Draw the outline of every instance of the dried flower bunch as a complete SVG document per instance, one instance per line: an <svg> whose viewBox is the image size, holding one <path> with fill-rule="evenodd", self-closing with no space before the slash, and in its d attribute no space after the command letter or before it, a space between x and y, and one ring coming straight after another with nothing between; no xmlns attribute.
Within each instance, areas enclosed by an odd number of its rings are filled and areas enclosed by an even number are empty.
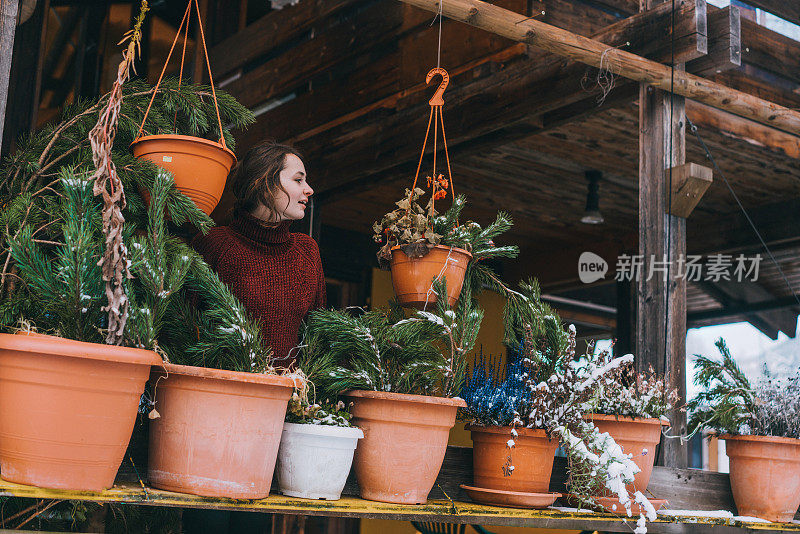
<svg viewBox="0 0 800 534"><path fill-rule="evenodd" d="M583 410L587 413L591 413L639 418L662 418L674 406L678 399L678 389L669 390L662 379L656 376L651 366L649 373L636 373L632 362L619 366L604 374L595 387L592 396L584 403ZM597 356L586 356L583 374L590 375L597 369L606 366L613 358L609 350L603 350ZM588 354L592 354L594 346L590 344Z"/></svg>
<svg viewBox="0 0 800 534"><path fill-rule="evenodd" d="M754 387L733 358L724 340L720 339L715 343L721 355L721 362L698 354L695 359L696 371L693 382L704 389L686 405L690 415L689 427L690 435L704 428L719 433L800 438L800 370L792 376L781 379L764 375Z"/></svg>

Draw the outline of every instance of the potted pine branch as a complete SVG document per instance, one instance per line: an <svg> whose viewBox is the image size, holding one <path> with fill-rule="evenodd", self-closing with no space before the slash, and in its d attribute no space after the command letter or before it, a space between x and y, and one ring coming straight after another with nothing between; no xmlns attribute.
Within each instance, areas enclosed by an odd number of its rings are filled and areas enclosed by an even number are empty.
<svg viewBox="0 0 800 534"><path fill-rule="evenodd" d="M451 308L446 299L437 299L435 311L421 311L407 318L397 303L387 310L371 310L359 316L340 311L324 310L312 312L306 332L319 340L312 354L329 357L330 367L319 378L327 391L345 391L345 397L353 403L353 421L365 434L355 453L354 466L362 498L402 504L420 504L426 502L444 458L450 429L454 424L458 408L465 406L464 401L454 396L460 391L466 367L465 356L474 345L483 316L470 295L462 295L456 308ZM435 282L434 289L440 294L446 294L446 280Z"/></svg>
<svg viewBox="0 0 800 534"><path fill-rule="evenodd" d="M170 173L146 160L134 158L128 150L153 90L139 82L130 82L115 95L120 101L116 129L116 144L103 148L107 167L118 170L115 192L118 204L108 220L121 225L115 235L122 266L116 309L122 319L114 331L124 346L150 350L138 390L102 385L102 391L128 390L131 398L129 409L116 408L108 402L98 405L104 422L85 427L73 422L82 412L74 410L95 404L57 399L59 424L45 424L74 442L90 441L118 415L129 413L125 429L119 431L118 454L101 482L76 486L82 480L73 472L63 477L72 489L99 489L110 486L129 438L143 381L151 375L156 405L151 442L150 482L181 491L218 496L257 498L268 495L286 405L294 383L290 378L276 376L269 365L269 348L263 346L257 325L250 321L239 303L196 253L176 236L174 226L188 221L203 232L214 222L176 187ZM4 331L13 331L21 318L39 331L59 335L57 343L64 350L72 346L63 337L98 343L111 329L102 310L104 291L97 265L105 240L98 234L105 217L88 181L94 155L87 135L109 104L108 94L96 102L81 102L65 110L63 120L29 137L4 165L0 187L3 209L0 214L3 230L0 263L3 267L0 321ZM209 88L166 81L157 93L148 120L178 128L178 133L205 135L217 119ZM219 95L220 112L226 123L240 126L252 122L252 114L230 97ZM250 467L221 462L224 457L244 457L254 462ZM250 421L247 413L268 412L271 416ZM99 462L100 455L92 451L85 454L88 463ZM197 439L191 456L183 446L190 439ZM236 438L221 443L214 437L221 432ZM4 440L0 444L28 447L26 443ZM12 477L14 470L3 464L3 477ZM215 408L196 412L203 401ZM161 363L152 377L150 364ZM56 473L51 461L44 472ZM2 352L20 358L19 350ZM24 405L4 399L2 405ZM15 390L3 385L1 395ZM87 379L99 373L81 372ZM82 390L101 388L91 383ZM20 410L20 415L31 416L30 410ZM1 453L4 462L14 455ZM128 381L137 373L125 372ZM139 192L147 192L149 205ZM53 486L49 478L40 483ZM152 350L165 357L165 364Z"/></svg>
<svg viewBox="0 0 800 534"><path fill-rule="evenodd" d="M435 209L436 187L424 209L418 202L425 193L423 189L406 190L406 196L397 202L397 209L387 213L373 225L374 240L382 245L378 253L378 259L382 266L390 266L395 294L400 305L422 309L433 308L437 298L433 283L443 278L448 280L448 305L454 306L461 293L462 285L470 266L482 260L501 257L512 258L518 256L518 248L514 246L495 246L494 239L513 226L510 217L504 212L499 212L496 219L485 228L472 221L460 224L459 218L467 200L463 195L457 196L448 210L441 216Z"/></svg>
<svg viewBox="0 0 800 534"><path fill-rule="evenodd" d="M321 354L312 347L317 341L311 336L306 336L304 341L305 349L298 359L298 374L304 378L294 392L290 400L283 429L277 464L277 479L282 493L289 496L312 499L339 500L353 462L353 456L359 439L363 438L363 432L351 423L352 415L343 401L337 400L335 395L326 392L315 385L321 382L320 373L328 371L333 363L330 354ZM314 359L309 358L310 353L316 355Z"/></svg>
<svg viewBox="0 0 800 534"><path fill-rule="evenodd" d="M110 160L123 93L122 86L128 77L139 39L147 5L143 2L111 91L96 104L71 111L71 117L44 135L35 135L22 143L23 148L2 169L0 221L3 225L3 269L0 281L0 327L8 333L0 334L0 414L0 471L5 479L20 483L66 489L99 490L111 487L134 424L140 394L152 365L161 361L155 353L126 335L129 304L125 290L127 269L121 211L126 203L114 162ZM80 132L84 135L77 141L66 136ZM35 331L37 327L56 336ZM12 326L19 318L20 328Z"/></svg>
<svg viewBox="0 0 800 534"><path fill-rule="evenodd" d="M637 532L646 531L646 519L655 520L655 510L641 491L630 492L625 485L632 483L639 468L614 440L583 418L586 401L592 397L599 380L618 366L632 362L632 355L613 359L588 374L575 363L575 327L565 330L556 314L541 301L537 282L533 280L521 284L519 291L512 291L498 281L508 297L506 312L506 342L512 350L510 360L503 366L477 365L465 389L466 413L474 422L469 427L473 437L475 485L465 487L472 498L486 502L522 507L542 507L551 504L559 494L547 494L555 449L559 443L567 453L570 471L569 490L583 503L592 504L598 483L613 494L629 516L638 508Z"/></svg>
<svg viewBox="0 0 800 534"><path fill-rule="evenodd" d="M720 361L696 354L694 382L703 390L686 405L690 414L689 429L691 434L705 428L726 441L726 450L730 463L730 481L734 499L739 515L756 517L770 521L791 522L800 505L800 371L786 378L773 378L766 375L753 386L736 363L723 339L715 343L721 355Z"/></svg>

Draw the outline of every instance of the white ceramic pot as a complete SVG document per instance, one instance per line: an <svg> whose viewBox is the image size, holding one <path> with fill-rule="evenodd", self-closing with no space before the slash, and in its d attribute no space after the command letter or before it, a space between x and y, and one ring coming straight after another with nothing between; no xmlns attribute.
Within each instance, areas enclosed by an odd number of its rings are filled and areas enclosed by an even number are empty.
<svg viewBox="0 0 800 534"><path fill-rule="evenodd" d="M359 439L363 438L363 432L357 428L352 428L320 425L284 423L283 431L277 461L277 473L280 489L283 495L312 499L339 500L352 464L354 453Z"/></svg>

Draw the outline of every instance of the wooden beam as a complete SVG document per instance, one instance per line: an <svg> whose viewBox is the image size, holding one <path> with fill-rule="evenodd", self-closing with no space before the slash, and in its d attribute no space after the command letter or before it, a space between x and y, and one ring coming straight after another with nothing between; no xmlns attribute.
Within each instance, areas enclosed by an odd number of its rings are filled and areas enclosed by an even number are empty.
<svg viewBox="0 0 800 534"><path fill-rule="evenodd" d="M726 306L720 309L714 309L689 313L686 320L690 323L698 323L703 321L737 317L755 315L761 312L777 310L800 306L794 296L789 296L756 302L732 304ZM787 334L790 337L794 337L794 331L791 335Z"/></svg>
<svg viewBox="0 0 800 534"><path fill-rule="evenodd" d="M712 76L721 72L735 68L741 65L741 20L739 8L735 6L729 6L723 9L710 9L708 13L708 52L706 56L689 61L686 66L686 70L700 76Z"/></svg>
<svg viewBox="0 0 800 534"><path fill-rule="evenodd" d="M724 135L734 139L738 139L757 146L765 147L789 157L800 159L800 139L796 136L737 116L694 101L686 101L686 114L688 119L698 127L720 132Z"/></svg>
<svg viewBox="0 0 800 534"><path fill-rule="evenodd" d="M5 151L5 147L3 142L4 124L5 120L12 60L14 48L14 40L16 29L16 23L19 5L19 0L4 0L0 2L0 150Z"/></svg>
<svg viewBox="0 0 800 534"><path fill-rule="evenodd" d="M666 66L622 50L608 53L608 47L602 43L552 26L479 0L451 0L441 4L444 15L487 30L517 41L537 46L551 52L598 68L605 65L622 76L665 91L673 90L677 94L764 124L771 125L788 132L800 135L800 113L778 105L691 74L678 71L674 72ZM400 0L435 13L439 11L439 3L435 0Z"/></svg>
<svg viewBox="0 0 800 534"><path fill-rule="evenodd" d="M668 212L677 217L688 218L703 196L713 180L713 174L710 168L689 162L672 168L671 173L672 189L670 202L668 206Z"/></svg>
<svg viewBox="0 0 800 534"><path fill-rule="evenodd" d="M27 21L16 28L14 39L14 52L7 95L7 105L3 130L2 157L14 151L19 136L31 132L35 126L34 121L39 102L34 100L38 92L35 86L40 77L42 34L45 28L47 2L37 2L34 13Z"/></svg>

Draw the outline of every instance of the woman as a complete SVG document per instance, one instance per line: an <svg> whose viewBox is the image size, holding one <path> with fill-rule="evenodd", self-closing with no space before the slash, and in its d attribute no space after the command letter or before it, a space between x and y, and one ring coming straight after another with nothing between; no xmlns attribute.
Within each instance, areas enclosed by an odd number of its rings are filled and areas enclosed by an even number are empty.
<svg viewBox="0 0 800 534"><path fill-rule="evenodd" d="M271 142L263 142L249 150L233 170L230 177L235 197L234 220L230 226L212 228L207 235L195 238L193 245L242 303L249 314L261 323L264 342L273 348L276 367L289 368L295 360L293 348L297 345L300 326L308 311L325 306L325 282L317 243L305 234L288 232L291 222L303 218L314 190L308 185L305 167L298 152L291 147Z"/></svg>
<svg viewBox="0 0 800 534"><path fill-rule="evenodd" d="M290 222L304 218L313 189L309 186L305 168L299 153L291 147L271 142L263 142L250 149L229 175L235 197L234 218L230 226L212 228L205 236L197 235L192 244L242 303L250 316L261 323L264 343L273 349L275 367L288 368L294 363L294 348L297 344L300 325L309 311L324 306L326 298L324 277L317 243L305 234L289 232ZM183 516L184 533L266 532L270 519L268 514L185 509Z"/></svg>

